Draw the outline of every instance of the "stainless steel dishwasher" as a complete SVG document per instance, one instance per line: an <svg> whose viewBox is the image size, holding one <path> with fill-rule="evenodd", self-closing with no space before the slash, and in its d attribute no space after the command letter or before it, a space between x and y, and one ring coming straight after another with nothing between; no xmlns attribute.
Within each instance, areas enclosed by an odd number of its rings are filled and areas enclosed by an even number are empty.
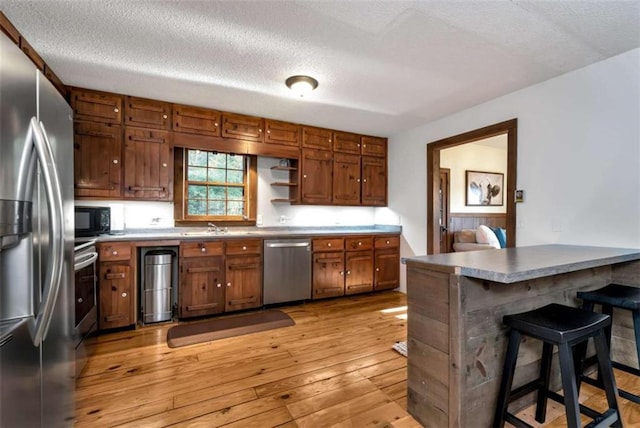
<svg viewBox="0 0 640 428"><path fill-rule="evenodd" d="M264 280L263 300L264 304L270 304L311 299L311 239L277 239L277 240L264 240L264 253L263 276Z"/></svg>

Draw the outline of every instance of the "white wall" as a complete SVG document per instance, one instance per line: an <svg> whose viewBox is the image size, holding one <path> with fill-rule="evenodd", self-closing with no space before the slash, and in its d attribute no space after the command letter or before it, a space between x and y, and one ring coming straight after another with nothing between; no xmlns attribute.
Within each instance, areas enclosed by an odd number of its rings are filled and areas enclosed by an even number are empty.
<svg viewBox="0 0 640 428"><path fill-rule="evenodd" d="M402 219L403 233L402 256L426 254L426 149L427 143L514 118L518 118L518 139L517 188L525 190L525 202L517 205L517 246L554 243L640 248L640 48L513 93L391 137L389 141L389 209ZM407 287L403 268L402 288Z"/></svg>
<svg viewBox="0 0 640 428"><path fill-rule="evenodd" d="M506 207L504 193L502 195L503 206L466 206L466 171L484 171L504 174L500 192L504 192L507 180L507 134L500 136L504 148L490 147L476 143L470 143L441 150L440 155L440 168L450 168L450 212L455 213L506 213Z"/></svg>

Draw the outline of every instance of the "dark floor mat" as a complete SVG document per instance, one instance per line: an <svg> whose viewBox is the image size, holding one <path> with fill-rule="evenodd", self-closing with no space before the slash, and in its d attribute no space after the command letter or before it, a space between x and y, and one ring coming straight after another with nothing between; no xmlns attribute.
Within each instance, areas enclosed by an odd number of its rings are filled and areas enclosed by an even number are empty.
<svg viewBox="0 0 640 428"><path fill-rule="evenodd" d="M280 311L273 310L272 310L231 317L214 319L196 323L183 324L170 328L167 334L167 343L169 347L173 348L205 342L262 331L295 325L295 322L286 314Z"/></svg>

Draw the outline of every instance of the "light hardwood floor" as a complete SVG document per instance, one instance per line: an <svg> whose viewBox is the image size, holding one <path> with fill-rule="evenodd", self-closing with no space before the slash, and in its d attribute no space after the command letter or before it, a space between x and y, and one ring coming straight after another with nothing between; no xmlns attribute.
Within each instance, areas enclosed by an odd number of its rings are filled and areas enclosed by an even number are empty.
<svg viewBox="0 0 640 428"><path fill-rule="evenodd" d="M406 412L406 359L390 348L397 341L406 340L406 296L395 291L376 294L341 298L279 308L294 318L295 326L174 349L166 347L166 334L171 324L147 327L100 336L95 357L91 358L77 384L76 427L124 426L129 427L200 426L261 427L417 427L421 426ZM640 425L640 406L627 402L623 404L626 427ZM562 413L552 407L546 426L564 427ZM638 381L629 377L630 389L640 390ZM598 391L594 390L591 400L597 400ZM585 386L585 398L589 391Z"/></svg>

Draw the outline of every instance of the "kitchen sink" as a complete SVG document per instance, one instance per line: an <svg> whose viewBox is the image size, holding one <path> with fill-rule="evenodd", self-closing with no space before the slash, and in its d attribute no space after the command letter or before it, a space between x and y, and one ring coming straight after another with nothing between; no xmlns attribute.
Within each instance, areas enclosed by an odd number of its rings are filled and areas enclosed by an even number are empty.
<svg viewBox="0 0 640 428"><path fill-rule="evenodd" d="M191 231L189 232L182 232L180 236L216 236L220 237L229 236L238 236L253 235L257 233L252 231L228 231L224 232L204 231Z"/></svg>

